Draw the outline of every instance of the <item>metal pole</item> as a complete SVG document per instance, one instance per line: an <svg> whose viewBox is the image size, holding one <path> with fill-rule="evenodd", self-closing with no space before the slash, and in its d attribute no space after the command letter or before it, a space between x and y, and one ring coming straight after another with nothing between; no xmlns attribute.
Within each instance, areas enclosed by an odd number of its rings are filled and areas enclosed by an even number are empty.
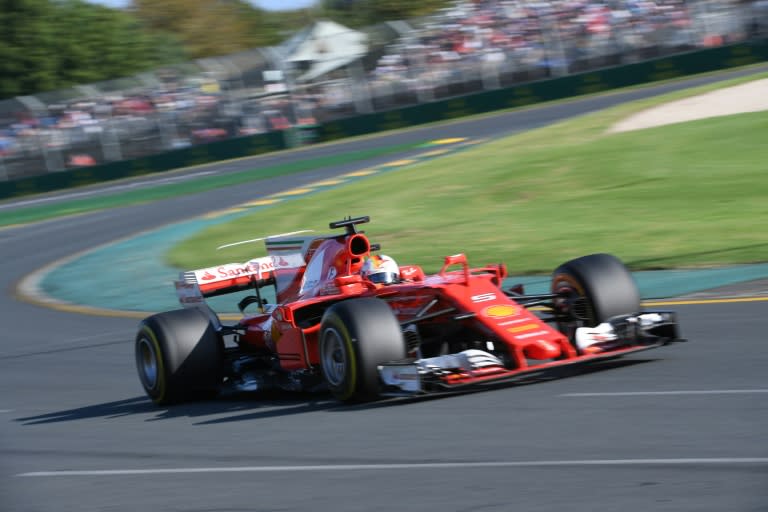
<svg viewBox="0 0 768 512"><path fill-rule="evenodd" d="M295 86L292 75L285 65L285 56L283 56L273 47L267 47L265 50L273 66L280 70L286 87L286 91L292 115L294 120L298 119L298 114L296 102L294 95L294 90ZM296 147L298 138L294 133L295 128L292 127L284 134L287 147Z"/></svg>
<svg viewBox="0 0 768 512"><path fill-rule="evenodd" d="M348 76L352 82L354 88L356 109L360 113L369 113L373 112L373 105L371 100L370 93L362 64L362 57L358 57L357 59L347 66L347 70Z"/></svg>
<svg viewBox="0 0 768 512"><path fill-rule="evenodd" d="M47 147L44 137L38 130L34 137L38 149L43 157L46 167L47 172L54 172L62 169L63 166L61 157L54 159ZM15 98L26 107L33 116L38 116L43 112L47 112L48 110L45 104L33 96L20 96Z"/></svg>
<svg viewBox="0 0 768 512"><path fill-rule="evenodd" d="M4 162L5 158L4 156L0 154L0 179L3 181L9 181L9 176Z"/></svg>

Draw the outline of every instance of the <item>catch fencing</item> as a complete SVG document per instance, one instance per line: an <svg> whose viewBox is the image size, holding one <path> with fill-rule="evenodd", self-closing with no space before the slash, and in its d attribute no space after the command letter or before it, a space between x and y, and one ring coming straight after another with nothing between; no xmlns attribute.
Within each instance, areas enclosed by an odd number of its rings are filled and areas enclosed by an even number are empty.
<svg viewBox="0 0 768 512"><path fill-rule="evenodd" d="M193 148L219 143L201 152L207 157L218 153L216 147L242 147L255 153L309 143L318 138L334 138L328 128L376 115L376 119L403 119L399 113L389 116L381 114L485 92L504 90L515 86L571 76L706 49L759 40L768 36L768 0L737 2L662 0L651 2L576 3L554 0L547 2L486 2L460 3L429 18L384 24L367 29L368 53L309 80L302 62L291 64L290 55L301 42L302 33L278 47L262 48L223 57L204 59L119 80L79 86L70 89L0 101L0 181L12 181L109 163L135 161L164 154L189 153ZM134 164L130 175L143 172Z"/></svg>

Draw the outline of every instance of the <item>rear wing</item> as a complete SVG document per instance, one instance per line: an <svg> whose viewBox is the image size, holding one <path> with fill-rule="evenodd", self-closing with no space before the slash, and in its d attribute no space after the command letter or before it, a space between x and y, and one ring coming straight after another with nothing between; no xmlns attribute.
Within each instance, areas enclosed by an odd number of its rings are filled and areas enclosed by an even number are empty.
<svg viewBox="0 0 768 512"><path fill-rule="evenodd" d="M290 294L292 289L297 288L302 277L304 268L321 242L339 235L307 236L294 236L300 232L289 234L272 236L264 239L268 256L256 258L244 263L230 263L180 273L179 279L174 282L178 299L182 307L197 307L204 304L206 298L274 284L278 297Z"/></svg>
<svg viewBox="0 0 768 512"><path fill-rule="evenodd" d="M204 302L205 298L231 293L274 283L275 271L295 269L304 267L304 261L300 254L292 254L279 257L267 256L253 259L245 263L229 263L217 266L183 272L174 283L179 301L183 307L194 307Z"/></svg>

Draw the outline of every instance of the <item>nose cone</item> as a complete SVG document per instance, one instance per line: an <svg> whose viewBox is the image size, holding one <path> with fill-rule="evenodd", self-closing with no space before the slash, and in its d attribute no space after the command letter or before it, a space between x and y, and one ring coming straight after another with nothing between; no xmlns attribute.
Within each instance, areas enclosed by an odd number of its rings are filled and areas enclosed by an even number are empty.
<svg viewBox="0 0 768 512"><path fill-rule="evenodd" d="M542 339L538 339L525 346L524 351L526 357L530 359L541 360L545 360L557 358L561 355L561 350L559 345L553 341Z"/></svg>

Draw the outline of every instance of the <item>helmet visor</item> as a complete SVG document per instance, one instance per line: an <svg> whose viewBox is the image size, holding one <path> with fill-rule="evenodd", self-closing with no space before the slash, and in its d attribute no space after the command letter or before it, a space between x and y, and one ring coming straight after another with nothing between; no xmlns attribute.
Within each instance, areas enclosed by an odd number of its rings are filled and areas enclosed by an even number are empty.
<svg viewBox="0 0 768 512"><path fill-rule="evenodd" d="M398 274L391 272L380 272L368 275L368 279L372 282L378 284L391 284L397 282L399 278Z"/></svg>

